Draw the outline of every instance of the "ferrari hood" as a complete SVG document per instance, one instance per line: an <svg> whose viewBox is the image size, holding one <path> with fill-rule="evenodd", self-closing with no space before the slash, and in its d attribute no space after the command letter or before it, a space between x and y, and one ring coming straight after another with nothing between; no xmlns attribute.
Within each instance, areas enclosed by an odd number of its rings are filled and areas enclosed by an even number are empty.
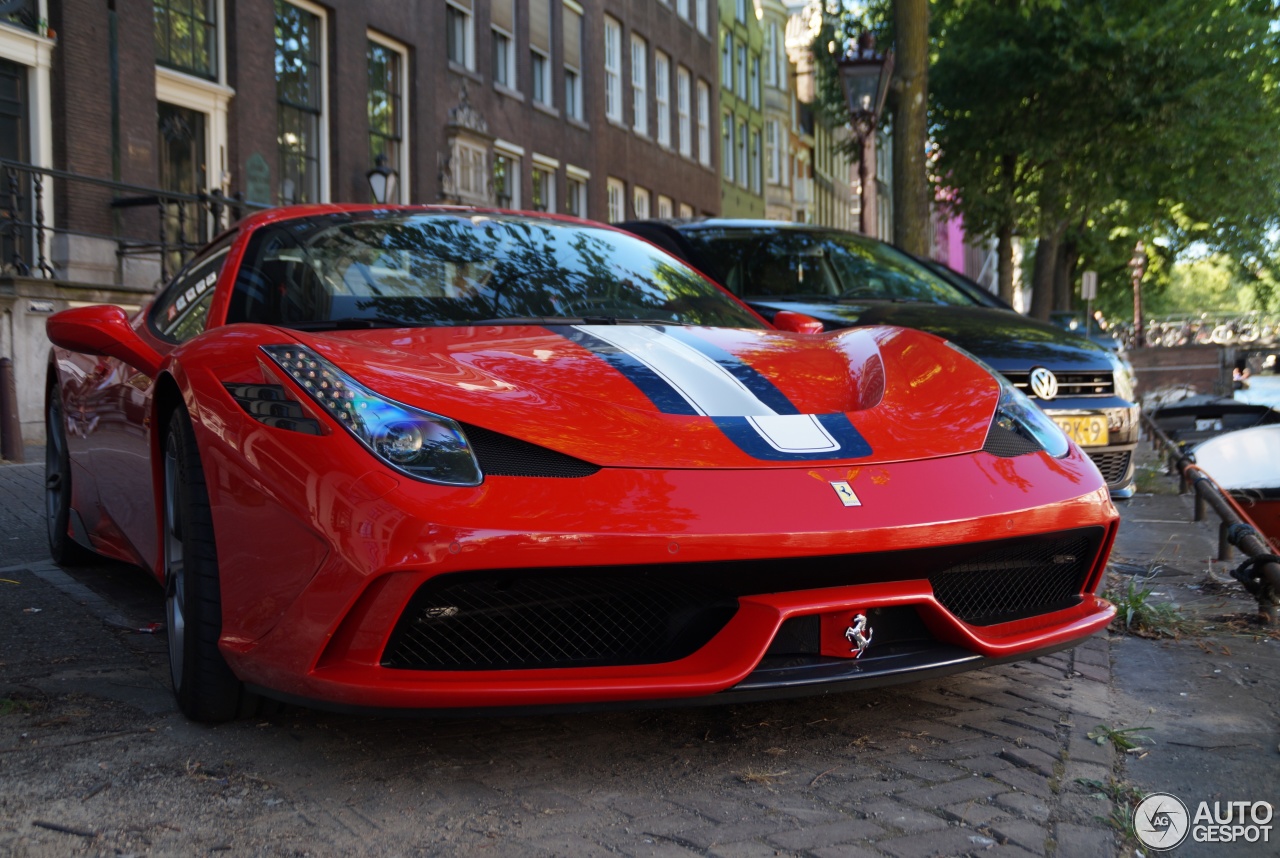
<svg viewBox="0 0 1280 858"><path fill-rule="evenodd" d="M780 310L792 310L812 316L831 328L865 325L897 325L931 332L962 347L1002 372L1028 371L1037 364L1070 371L1112 371L1113 364L1107 351L1086 338L1053 325L1005 310L912 302L904 303L877 302L842 304L811 302L754 301L750 304L768 318Z"/></svg>
<svg viewBox="0 0 1280 858"><path fill-rule="evenodd" d="M998 397L997 384L988 373L931 335L889 327L862 328L814 336L773 331L652 325L522 325L357 331L317 334L290 332L329 361L382 396L474 426L498 432L604 466L676 468L798 466L821 462L866 464L960 454L982 448Z"/></svg>

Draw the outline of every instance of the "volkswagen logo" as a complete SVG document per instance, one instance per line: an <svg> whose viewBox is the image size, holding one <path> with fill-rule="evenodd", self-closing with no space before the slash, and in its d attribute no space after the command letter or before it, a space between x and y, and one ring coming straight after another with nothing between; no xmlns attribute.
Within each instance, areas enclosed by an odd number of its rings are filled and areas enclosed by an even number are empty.
<svg viewBox="0 0 1280 858"><path fill-rule="evenodd" d="M1042 367L1035 367L1031 371L1029 380L1030 388L1034 395L1040 399L1046 401L1054 399L1058 392L1058 382L1055 375L1049 369Z"/></svg>

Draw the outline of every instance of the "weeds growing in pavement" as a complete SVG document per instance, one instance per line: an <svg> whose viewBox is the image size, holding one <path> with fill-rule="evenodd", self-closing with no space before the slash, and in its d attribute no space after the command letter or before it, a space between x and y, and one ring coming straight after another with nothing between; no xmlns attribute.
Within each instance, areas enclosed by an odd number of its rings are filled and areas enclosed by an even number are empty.
<svg viewBox="0 0 1280 858"><path fill-rule="evenodd" d="M1121 728L1113 728L1100 724L1086 734L1088 738L1094 741L1099 745L1111 744L1116 748L1126 754L1140 750L1142 742L1155 743L1152 738L1138 734L1153 728L1144 726Z"/></svg>
<svg viewBox="0 0 1280 858"><path fill-rule="evenodd" d="M1130 578L1127 586L1120 590L1109 587L1102 596L1117 607L1117 615L1112 625L1122 632L1150 638L1168 637L1176 638L1190 629L1190 624L1175 604L1156 601L1151 598L1156 589L1150 583L1155 573L1144 577L1136 575Z"/></svg>
<svg viewBox="0 0 1280 858"><path fill-rule="evenodd" d="M1109 777L1105 784L1097 780L1080 778L1075 781L1090 790L1093 798L1109 801L1110 810L1107 816L1098 815L1096 818L1118 832L1129 841L1137 843L1136 833L1133 826L1133 810L1143 798L1142 790Z"/></svg>
<svg viewBox="0 0 1280 858"><path fill-rule="evenodd" d="M0 699L0 716L4 716L16 714L27 714L36 711L40 705L33 701L17 698L5 697Z"/></svg>

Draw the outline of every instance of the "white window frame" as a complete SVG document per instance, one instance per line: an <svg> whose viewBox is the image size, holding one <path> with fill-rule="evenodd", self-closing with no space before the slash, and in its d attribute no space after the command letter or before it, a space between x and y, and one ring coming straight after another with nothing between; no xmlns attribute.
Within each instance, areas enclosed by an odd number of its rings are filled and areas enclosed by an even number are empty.
<svg viewBox="0 0 1280 858"><path fill-rule="evenodd" d="M640 186L633 186L632 201L632 210L635 218L641 220L649 219L652 215L652 210L651 206L652 198L650 191Z"/></svg>
<svg viewBox="0 0 1280 858"><path fill-rule="evenodd" d="M695 10L696 27L699 33L705 36L709 35L709 25L708 0L696 0Z"/></svg>
<svg viewBox="0 0 1280 858"><path fill-rule="evenodd" d="M670 148L671 144L670 75L671 61L669 56L661 51L655 51L654 58L654 80L656 111L655 133L657 142L661 146Z"/></svg>
<svg viewBox="0 0 1280 858"><path fill-rule="evenodd" d="M588 202L589 197L588 192L590 172L584 169L571 165L565 165L566 177L566 197L574 196L576 191L578 211L577 216L585 219L589 217ZM566 206L566 214L569 208Z"/></svg>
<svg viewBox="0 0 1280 858"><path fill-rule="evenodd" d="M762 134L758 128L751 128L750 133L750 188L753 193L759 194L763 192L762 173Z"/></svg>
<svg viewBox="0 0 1280 858"><path fill-rule="evenodd" d="M746 121L738 120L736 124L734 143L736 147L738 161L736 171L739 187L745 188L749 187L748 158L748 137Z"/></svg>
<svg viewBox="0 0 1280 858"><path fill-rule="evenodd" d="M757 110L761 108L761 91L760 58L756 55L751 55L749 62L749 101L752 108Z"/></svg>
<svg viewBox="0 0 1280 858"><path fill-rule="evenodd" d="M499 139L494 142L493 146L494 164L490 164L486 178L492 182L493 167L498 157L509 158L512 169L509 175L511 190L510 200L502 204L503 208L516 209L522 209L522 168L525 152L523 148L511 142ZM497 205L496 190L492 196Z"/></svg>
<svg viewBox="0 0 1280 858"><path fill-rule="evenodd" d="M531 179L539 173L543 174L545 178L545 212L554 213L558 211L557 206L558 197L557 190L558 173L561 162L551 157L535 153L531 156L532 164ZM529 204L532 205L532 198Z"/></svg>
<svg viewBox="0 0 1280 858"><path fill-rule="evenodd" d="M25 97L27 101L27 141L30 161L34 166L50 168L54 165L53 145L52 62L57 42L39 34L14 27L0 27L0 57L28 68ZM48 232L54 225L55 180L46 178L41 208L48 240ZM219 80L225 80L225 58L222 52L224 19L222 7L219 3ZM41 0L38 6L38 13L42 20L47 20L48 12L45 2ZM182 78L208 85L208 81L175 73ZM225 109L224 105L224 134L222 151L225 157ZM50 247L36 249L48 257Z"/></svg>
<svg viewBox="0 0 1280 858"><path fill-rule="evenodd" d="M765 137L768 180L769 184L779 184L781 180L781 154L779 138L780 130L780 123L774 119L768 119L765 126L766 130Z"/></svg>
<svg viewBox="0 0 1280 858"><path fill-rule="evenodd" d="M727 181L733 181L735 172L734 125L734 118L732 114L725 111L722 115L722 158L723 178Z"/></svg>
<svg viewBox="0 0 1280 858"><path fill-rule="evenodd" d="M563 68L565 78L564 103L564 111L567 118L579 121L584 121L583 82L582 68L565 62ZM584 54L584 46L582 42L582 35L585 30L585 17L583 8L577 2L569 2L564 5L576 12L583 24L578 35L578 53L581 64ZM566 56L565 48L562 44L562 57ZM562 14L567 10L562 9Z"/></svg>
<svg viewBox="0 0 1280 858"><path fill-rule="evenodd" d="M318 122L317 157L316 161L319 174L318 192L319 198L316 202L323 204L331 200L330 174L330 112L328 78L328 13L326 8L305 0L284 0L284 2L302 9L316 16L319 22L320 69L319 67L320 91L319 95L320 111Z"/></svg>
<svg viewBox="0 0 1280 858"><path fill-rule="evenodd" d="M698 153L699 163L707 167L712 167L711 138L709 122L710 116L710 87L704 80L698 80L696 85L697 99Z"/></svg>
<svg viewBox="0 0 1280 858"><path fill-rule="evenodd" d="M668 196L659 194L657 198L657 208L656 210L658 218L668 220L674 218L674 204L672 199Z"/></svg>
<svg viewBox="0 0 1280 858"><path fill-rule="evenodd" d="M409 94L409 51L407 45L370 30L367 34L367 39L377 43L400 55L399 69L401 102L399 135L400 139L400 151L397 163L387 165L398 172L397 191L402 200L407 200L411 189L409 152L411 151L410 133L411 123L409 117L412 101Z"/></svg>
<svg viewBox="0 0 1280 858"><path fill-rule="evenodd" d="M766 58L764 69L764 83L771 87L778 87L777 45L778 41L778 27L777 22L771 21L766 24L764 35L764 50Z"/></svg>
<svg viewBox="0 0 1280 858"><path fill-rule="evenodd" d="M626 194L625 181L609 176L606 183L607 209L608 223L617 223L626 219L626 207L625 198Z"/></svg>
<svg viewBox="0 0 1280 858"><path fill-rule="evenodd" d="M721 68L722 84L725 90L733 91L733 46L734 40L731 32L725 30L721 51Z"/></svg>
<svg viewBox="0 0 1280 858"><path fill-rule="evenodd" d="M488 195L492 169L487 150L476 142L458 137L452 143L450 157L452 172L450 182L454 195L465 204L487 204L492 202ZM472 186L464 189L462 181L464 175L472 180ZM476 186L474 180L478 178L480 185Z"/></svg>
<svg viewBox="0 0 1280 858"><path fill-rule="evenodd" d="M734 91L741 99L746 100L747 94L747 46L740 43L736 45Z"/></svg>
<svg viewBox="0 0 1280 858"><path fill-rule="evenodd" d="M604 43L605 101L606 119L619 124L623 123L621 45L622 25L612 17L604 16Z"/></svg>
<svg viewBox="0 0 1280 858"><path fill-rule="evenodd" d="M643 37L633 33L630 40L631 50L631 77L633 118L632 129L636 134L647 137L649 133L648 108L648 43Z"/></svg>
<svg viewBox="0 0 1280 858"><path fill-rule="evenodd" d="M680 203L678 209L678 217L681 219L692 219L694 216L694 210L692 206L686 203Z"/></svg>
<svg viewBox="0 0 1280 858"><path fill-rule="evenodd" d="M747 0L736 0L735 5L735 20L742 23L746 23L746 14Z"/></svg>
<svg viewBox="0 0 1280 858"><path fill-rule="evenodd" d="M476 52L475 47L475 24L473 11L462 6L446 0L447 6L452 9L463 17L463 49L466 55L460 63L452 59L448 60L451 64L455 63L468 71L474 72ZM286 0L286 2L295 2L295 0ZM448 26L446 14L446 27Z"/></svg>
<svg viewBox="0 0 1280 858"><path fill-rule="evenodd" d="M678 150L681 155L687 158L692 157L692 131L691 124L692 76L690 70L682 66L677 66L677 138Z"/></svg>
<svg viewBox="0 0 1280 858"><path fill-rule="evenodd" d="M676 5L676 11L679 17L687 22L690 21L690 11L689 0L677 0Z"/></svg>
<svg viewBox="0 0 1280 858"><path fill-rule="evenodd" d="M551 58L548 54L537 48L530 48L531 59L530 70L531 77L530 90L530 97L535 104L550 108L554 108L553 79ZM544 97L540 98L536 95L539 81ZM537 60L541 59L542 73L539 75Z"/></svg>
<svg viewBox="0 0 1280 858"><path fill-rule="evenodd" d="M496 25L491 27L491 31L495 36L499 36L505 39L505 75L507 79L505 82L498 80L498 74L494 74L494 86L518 92L518 64L516 60L516 40L514 34ZM492 39L492 49L495 53L496 61L497 41Z"/></svg>

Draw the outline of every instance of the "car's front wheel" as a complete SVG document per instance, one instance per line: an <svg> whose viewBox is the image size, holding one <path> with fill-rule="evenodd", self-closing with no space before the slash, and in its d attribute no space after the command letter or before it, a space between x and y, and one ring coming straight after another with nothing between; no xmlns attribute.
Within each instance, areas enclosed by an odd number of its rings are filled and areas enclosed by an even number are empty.
<svg viewBox="0 0 1280 858"><path fill-rule="evenodd" d="M219 571L210 503L203 471L189 417L181 407L171 417L164 440L162 520L166 618L172 684L181 711L194 721L221 722L255 710L257 697L246 690L228 666L218 647L222 623Z"/></svg>
<svg viewBox="0 0 1280 858"><path fill-rule="evenodd" d="M70 534L70 520L72 512L71 468L61 394L56 384L50 382L46 392L45 505L47 532L51 555L55 563L64 566L84 565L96 559L96 554L73 540Z"/></svg>

